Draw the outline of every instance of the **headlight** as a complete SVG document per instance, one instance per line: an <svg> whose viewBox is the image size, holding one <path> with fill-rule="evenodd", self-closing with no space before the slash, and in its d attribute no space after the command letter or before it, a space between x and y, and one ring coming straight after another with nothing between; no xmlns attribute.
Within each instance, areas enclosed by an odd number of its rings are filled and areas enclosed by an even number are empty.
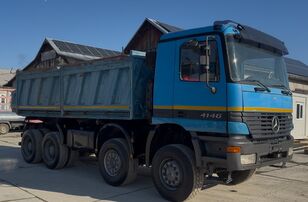
<svg viewBox="0 0 308 202"><path fill-rule="evenodd" d="M256 162L256 154L250 154L246 155L242 155L240 156L241 160L241 164L243 165L250 164L255 164Z"/></svg>

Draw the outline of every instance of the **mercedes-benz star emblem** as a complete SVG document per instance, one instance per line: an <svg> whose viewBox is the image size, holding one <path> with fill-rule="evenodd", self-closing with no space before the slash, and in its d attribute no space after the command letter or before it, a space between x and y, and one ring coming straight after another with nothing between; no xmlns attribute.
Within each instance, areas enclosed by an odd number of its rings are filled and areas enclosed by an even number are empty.
<svg viewBox="0 0 308 202"><path fill-rule="evenodd" d="M280 128L280 124L279 120L277 116L274 116L272 119L272 129L274 133L278 133Z"/></svg>

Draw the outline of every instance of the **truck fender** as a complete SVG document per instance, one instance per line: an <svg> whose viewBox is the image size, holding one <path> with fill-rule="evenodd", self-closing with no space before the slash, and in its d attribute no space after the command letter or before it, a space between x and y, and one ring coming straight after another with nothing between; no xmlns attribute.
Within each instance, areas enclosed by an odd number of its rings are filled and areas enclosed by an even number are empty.
<svg viewBox="0 0 308 202"><path fill-rule="evenodd" d="M196 162L196 166L199 167L201 166L201 151L199 143L199 140L196 132L190 132L192 143L194 150L195 158ZM146 142L145 157L146 167L150 166L150 157L151 147L152 141L155 136L157 129L158 131L159 126L156 126L155 129L154 129L150 131Z"/></svg>
<svg viewBox="0 0 308 202"><path fill-rule="evenodd" d="M145 155L146 166L149 167L150 165L150 154L151 144L155 134L158 127L157 125L157 127L149 132L149 134L147 138L146 144Z"/></svg>
<svg viewBox="0 0 308 202"><path fill-rule="evenodd" d="M64 135L62 129L58 123L57 122L56 126L58 130L59 133L60 143L64 144Z"/></svg>
<svg viewBox="0 0 308 202"><path fill-rule="evenodd" d="M132 143L131 136L130 136L128 131L121 126L121 125L113 123L107 123L109 124L105 124L99 131L95 141L96 141L96 149L98 149L99 143L98 141L100 136L104 134L102 133L106 128L111 127L116 128L121 131L121 132L124 136L127 142L129 147L129 151L132 156L133 156L134 152L133 146Z"/></svg>
<svg viewBox="0 0 308 202"><path fill-rule="evenodd" d="M201 167L201 156L202 158L201 150L199 142L199 140L198 136L196 132L190 132L191 136L191 138L194 150L195 155L196 165L197 167Z"/></svg>

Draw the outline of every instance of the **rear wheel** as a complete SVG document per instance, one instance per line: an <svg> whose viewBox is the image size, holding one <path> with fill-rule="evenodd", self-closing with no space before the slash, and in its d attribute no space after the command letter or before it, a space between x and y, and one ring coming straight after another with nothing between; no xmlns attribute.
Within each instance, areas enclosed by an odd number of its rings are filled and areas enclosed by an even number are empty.
<svg viewBox="0 0 308 202"><path fill-rule="evenodd" d="M3 135L8 133L10 128L9 129L9 125L4 123L1 123L0 126L0 135Z"/></svg>
<svg viewBox="0 0 308 202"><path fill-rule="evenodd" d="M202 186L204 181L204 176L202 172L197 168L196 168L193 151L189 148L187 146L174 144L175 145L171 145L165 146L157 151L153 159L152 166L152 175L155 186L158 191L165 199L173 201L181 201L192 198L198 193Z"/></svg>
<svg viewBox="0 0 308 202"><path fill-rule="evenodd" d="M232 181L226 185L236 185L242 183L246 181L250 178L252 177L256 170L257 169L250 169L252 170L235 171L234 170L231 174ZM222 172L217 173L218 177L225 181L228 177L228 172L224 172L226 171Z"/></svg>
<svg viewBox="0 0 308 202"><path fill-rule="evenodd" d="M37 163L41 161L42 159L42 153L41 146L42 138L42 134L39 130L35 129L28 129L30 130L26 130L23 134L21 144L21 152L24 160L29 163Z"/></svg>
<svg viewBox="0 0 308 202"><path fill-rule="evenodd" d="M60 134L57 132L48 132L44 137L42 143L42 147L43 155L42 153L43 160L46 166L51 169L58 169L63 168L66 164L68 160L68 155L69 150L67 146L62 144L60 140Z"/></svg>
<svg viewBox="0 0 308 202"><path fill-rule="evenodd" d="M133 182L137 176L136 163L131 157L129 150L128 144L125 139L119 138L114 138L105 142L101 148L98 156L99 168L102 176L107 183L111 185L116 186L127 184Z"/></svg>
<svg viewBox="0 0 308 202"><path fill-rule="evenodd" d="M74 164L78 158L79 156L79 152L70 148L68 151L69 152L67 161L65 167L70 167L74 166Z"/></svg>

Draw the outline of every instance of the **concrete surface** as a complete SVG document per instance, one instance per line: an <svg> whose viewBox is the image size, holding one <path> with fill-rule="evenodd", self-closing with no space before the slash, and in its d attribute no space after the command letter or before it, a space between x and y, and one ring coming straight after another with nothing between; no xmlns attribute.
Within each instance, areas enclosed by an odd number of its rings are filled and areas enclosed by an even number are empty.
<svg viewBox="0 0 308 202"><path fill-rule="evenodd" d="M29 201L119 201L132 202L145 201L149 202L154 201L164 201L155 189L147 169L141 169L137 181L133 184L122 187L113 187L106 184L100 176L95 158L83 158L77 162L74 167L60 170L49 170L42 164L28 164L23 161L20 152L18 144L20 137L20 133L11 133L6 135L0 136L0 202L7 201L20 201L22 202ZM287 168L282 169L278 167L266 167L258 170L256 174L250 180L243 184L235 186L217 185L210 186L201 192L193 201L295 201L308 201L308 155L304 154L303 151L298 151L294 156L293 160L287 164Z"/></svg>

